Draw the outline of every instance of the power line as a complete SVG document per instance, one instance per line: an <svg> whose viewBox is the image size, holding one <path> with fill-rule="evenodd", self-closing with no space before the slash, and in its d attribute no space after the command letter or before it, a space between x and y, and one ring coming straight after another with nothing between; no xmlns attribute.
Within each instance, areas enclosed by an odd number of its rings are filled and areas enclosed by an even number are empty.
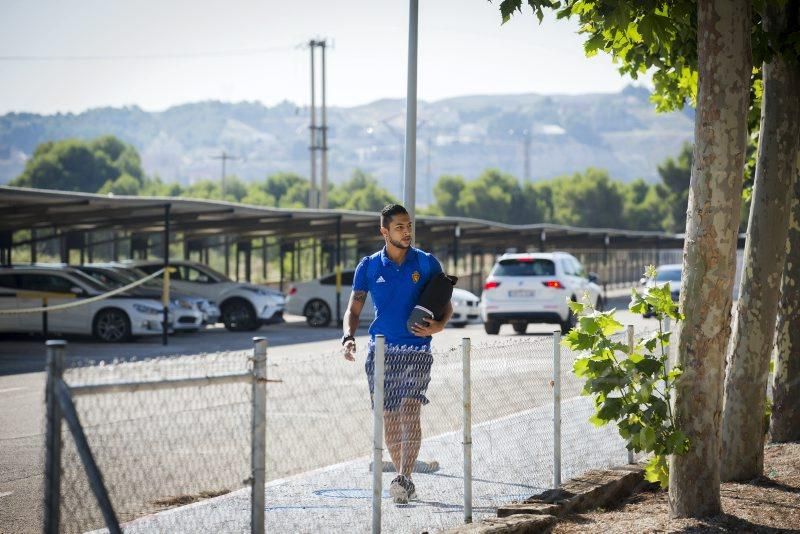
<svg viewBox="0 0 800 534"><path fill-rule="evenodd" d="M256 55L293 50L294 46L270 47L226 50L190 53L150 54L108 55L10 55L0 56L0 61L18 62L31 61L93 61L148 60L183 59L196 59L222 57Z"/></svg>

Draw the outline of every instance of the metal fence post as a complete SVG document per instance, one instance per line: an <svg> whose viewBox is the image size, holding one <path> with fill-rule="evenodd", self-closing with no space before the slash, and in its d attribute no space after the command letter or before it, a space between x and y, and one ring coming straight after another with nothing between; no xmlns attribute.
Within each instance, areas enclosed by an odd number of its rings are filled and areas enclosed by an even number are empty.
<svg viewBox="0 0 800 534"><path fill-rule="evenodd" d="M561 335L560 329L553 331L553 461L553 488L558 488L561 484L561 377L560 366L561 353L560 349Z"/></svg>
<svg viewBox="0 0 800 534"><path fill-rule="evenodd" d="M472 523L472 416L471 393L471 368L470 364L471 354L471 342L470 338L462 338L462 358L463 380L463 442L464 474L464 519L465 523Z"/></svg>
<svg viewBox="0 0 800 534"><path fill-rule="evenodd" d="M629 355L632 354L635 346L634 325L630 324L627 327L627 337L628 341ZM635 464L634 452L628 448L628 464Z"/></svg>
<svg viewBox="0 0 800 534"><path fill-rule="evenodd" d="M61 340L46 341L47 360L46 365L46 393L45 397L46 409L46 456L45 461L44 532L55 534L60 531L60 486L61 454L62 442L61 438L62 416L55 389L55 385L63 376L64 356L67 343Z"/></svg>
<svg viewBox="0 0 800 534"><path fill-rule="evenodd" d="M373 484L372 507L372 533L377 534L381 532L382 469L383 462L382 458L383 432L385 357L385 336L376 334L375 341L374 368L373 421L373 457L372 464Z"/></svg>
<svg viewBox="0 0 800 534"><path fill-rule="evenodd" d="M251 495L251 534L263 534L265 530L265 484L266 420L267 349L267 339L262 337L254 337L254 363L252 389L252 422L251 455L252 480Z"/></svg>

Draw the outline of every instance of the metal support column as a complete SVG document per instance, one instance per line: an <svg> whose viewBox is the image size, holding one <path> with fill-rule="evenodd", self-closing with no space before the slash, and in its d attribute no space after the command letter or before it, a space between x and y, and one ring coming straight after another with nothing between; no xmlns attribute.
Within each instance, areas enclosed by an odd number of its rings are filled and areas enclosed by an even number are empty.
<svg viewBox="0 0 800 534"><path fill-rule="evenodd" d="M336 317L337 325L341 324L342 319L341 312L341 284L339 283L342 264L342 260L341 256L342 250L341 227L341 216L338 216L336 222L336 260L335 267L337 272L336 301Z"/></svg>
<svg viewBox="0 0 800 534"><path fill-rule="evenodd" d="M226 277L230 277L229 260L229 244L228 235L223 236L224 256L224 273Z"/></svg>
<svg viewBox="0 0 800 534"><path fill-rule="evenodd" d="M162 325L162 344L166 346L168 343L168 321L169 305L170 299L169 295L170 287L169 289L170 272L169 274L170 258L169 248L170 240L170 215L171 205L167 203L164 207L164 221L163 244L163 268L164 266L163 281L164 285L162 295L163 322Z"/></svg>
<svg viewBox="0 0 800 534"><path fill-rule="evenodd" d="M267 237L262 237L261 243L262 247L261 251L262 267L262 280L265 284L267 280L267 263L268 259L267 248Z"/></svg>
<svg viewBox="0 0 800 534"><path fill-rule="evenodd" d="M31 232L30 255L31 257L30 261L32 265L37 262L37 247L38 243L37 238L37 233L36 229L32 229Z"/></svg>
<svg viewBox="0 0 800 534"><path fill-rule="evenodd" d="M283 243L280 241L278 242L279 248L279 289L282 293L284 290L285 266L284 267L285 253L285 248Z"/></svg>

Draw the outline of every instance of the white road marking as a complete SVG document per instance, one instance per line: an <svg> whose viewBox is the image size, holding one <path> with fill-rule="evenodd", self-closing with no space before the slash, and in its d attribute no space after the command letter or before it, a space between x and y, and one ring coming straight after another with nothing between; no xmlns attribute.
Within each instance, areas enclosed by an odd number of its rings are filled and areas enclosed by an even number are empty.
<svg viewBox="0 0 800 534"><path fill-rule="evenodd" d="M12 495L14 493L12 492L3 492L5 493L0 493L0 498Z"/></svg>
<svg viewBox="0 0 800 534"><path fill-rule="evenodd" d="M8 393L10 392L24 390L29 388L23 387L14 387L12 388L0 389L0 394L4 393Z"/></svg>

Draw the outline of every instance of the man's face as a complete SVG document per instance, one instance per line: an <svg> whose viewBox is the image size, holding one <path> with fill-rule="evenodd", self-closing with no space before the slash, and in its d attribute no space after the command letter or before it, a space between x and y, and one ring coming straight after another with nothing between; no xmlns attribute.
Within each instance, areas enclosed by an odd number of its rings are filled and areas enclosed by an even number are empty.
<svg viewBox="0 0 800 534"><path fill-rule="evenodd" d="M394 246L405 250L411 246L412 223L409 215L405 214L399 214L392 217L391 221L389 222L388 229L382 226L380 230L382 235Z"/></svg>

